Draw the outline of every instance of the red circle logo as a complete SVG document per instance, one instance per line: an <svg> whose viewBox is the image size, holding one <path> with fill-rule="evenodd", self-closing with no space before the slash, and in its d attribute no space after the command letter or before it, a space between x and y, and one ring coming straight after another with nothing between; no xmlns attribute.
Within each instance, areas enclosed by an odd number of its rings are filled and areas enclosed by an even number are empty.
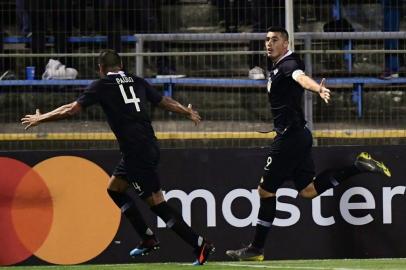
<svg viewBox="0 0 406 270"><path fill-rule="evenodd" d="M106 188L109 177L98 165L86 159L70 156L59 156L42 161L32 168L20 161L0 156L0 265L10 265L18 263L34 255L47 262L57 264L75 264L85 262L99 255L111 242L119 227L121 213L107 195Z"/></svg>

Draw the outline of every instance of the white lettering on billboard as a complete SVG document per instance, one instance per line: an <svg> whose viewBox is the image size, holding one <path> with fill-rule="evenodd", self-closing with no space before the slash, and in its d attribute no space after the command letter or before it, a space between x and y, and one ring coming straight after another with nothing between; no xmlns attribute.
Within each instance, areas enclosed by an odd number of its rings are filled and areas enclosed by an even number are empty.
<svg viewBox="0 0 406 270"><path fill-rule="evenodd" d="M207 227L216 227L216 209L215 205L216 201L213 194L209 191L204 189L198 189L193 191L188 195L184 191L180 190L172 190L168 192L163 191L164 196L166 200L170 200L170 199L174 198L178 199L181 203L182 209L182 216L185 222L191 227L191 204L193 200L197 198L201 198L205 200L207 207L206 213L207 217ZM166 226L163 220L158 217L158 223L157 225L159 229Z"/></svg>
<svg viewBox="0 0 406 270"><path fill-rule="evenodd" d="M393 188L387 187L383 188L383 216L383 224L391 224L392 222L392 198L396 195L404 195L406 187L404 186L397 186Z"/></svg>
<svg viewBox="0 0 406 270"><path fill-rule="evenodd" d="M291 226L298 222L300 218L300 211L298 207L292 204L282 202L278 200L277 202L276 209L278 211L286 212L290 214L289 218L283 219L275 217L273 224L274 226L285 227ZM295 198L297 197L298 193L296 190L288 188L279 188L276 193L277 199L284 196Z"/></svg>
<svg viewBox="0 0 406 270"><path fill-rule="evenodd" d="M234 189L226 194L221 204L221 212L224 219L227 223L234 227L238 227L255 226L260 202L257 190L238 189ZM339 201L339 210L342 217L346 222L352 225L359 226L365 225L375 221L371 214L364 211L376 209L376 202L372 192L363 187L352 187L343 193ZM167 192L163 192L166 199L178 199L181 203L181 210L183 218L187 224L191 225L191 207L192 201L198 198L205 199L207 210L200 213L207 215L207 227L216 227L216 200L221 200L221 198L216 198L210 190L201 189L197 189L188 194L181 190L172 190ZM277 200L276 211L283 212L290 214L287 218L274 218L273 225L281 227L289 227L299 222L301 215L301 211L298 206L291 203L281 201L280 199L285 196L292 198L296 198L299 194L296 190L289 188L280 188L277 192ZM406 186L398 186L394 187L382 187L382 210L383 224L392 224L392 204L395 196L405 195L406 190ZM322 210L323 202L334 195L334 189L330 189L312 200L312 218L316 225L323 226L329 226L334 225L336 221L334 216L322 216ZM248 216L241 218L236 216L231 207L234 201L239 198L245 198L251 206L251 211ZM159 217L157 225L160 229L166 225ZM355 196L361 196L362 201L354 202L350 200ZM363 210L361 217L357 211L357 210Z"/></svg>
<svg viewBox="0 0 406 270"><path fill-rule="evenodd" d="M320 226L330 226L334 224L335 224L335 220L333 216L328 217L324 217L322 216L321 205L321 201L323 197L328 196L333 196L333 190L332 188L325 191L325 192L313 199L312 200L312 216L315 223Z"/></svg>
<svg viewBox="0 0 406 270"><path fill-rule="evenodd" d="M350 210L363 209L375 209L375 200L372 194L368 189L361 187L353 187L344 192L340 200L340 211L342 216L344 220L350 224L359 226L367 224L373 221L371 214L368 214L362 217L356 217L351 214ZM361 195L365 200L365 202L350 202L351 197L356 195Z"/></svg>
<svg viewBox="0 0 406 270"><path fill-rule="evenodd" d="M228 193L225 197L222 204L222 212L225 219L229 224L235 227L245 227L251 225L256 225L256 219L258 214L259 206L259 197L258 193L256 189L250 191L245 189L235 189ZM233 202L236 198L242 198L247 198L250 203L252 208L251 212L249 216L241 219L236 217L232 212L231 206Z"/></svg>

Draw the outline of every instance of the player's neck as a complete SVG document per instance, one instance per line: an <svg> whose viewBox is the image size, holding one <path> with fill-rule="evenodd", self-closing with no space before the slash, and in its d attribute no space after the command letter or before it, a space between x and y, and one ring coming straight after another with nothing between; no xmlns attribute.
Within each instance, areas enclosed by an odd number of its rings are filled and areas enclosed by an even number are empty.
<svg viewBox="0 0 406 270"><path fill-rule="evenodd" d="M272 59L273 65L275 65L279 62L285 57L291 54L292 53L291 51L287 49L287 50L283 52L280 56L273 60Z"/></svg>
<svg viewBox="0 0 406 270"><path fill-rule="evenodd" d="M117 67L113 67L115 68L110 68L106 70L106 74L109 73L118 73L123 70L121 69L123 68Z"/></svg>

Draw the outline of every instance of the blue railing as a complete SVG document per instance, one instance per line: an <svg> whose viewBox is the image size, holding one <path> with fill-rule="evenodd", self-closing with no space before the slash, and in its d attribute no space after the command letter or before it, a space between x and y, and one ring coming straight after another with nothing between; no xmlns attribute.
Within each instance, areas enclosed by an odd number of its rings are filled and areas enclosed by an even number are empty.
<svg viewBox="0 0 406 270"><path fill-rule="evenodd" d="M232 78L148 78L145 80L154 85L164 85L164 95L169 96L173 96L173 90L175 85L202 86L233 87L266 87L267 80L234 79ZM327 78L326 83L327 86L352 86L354 92L353 95L354 102L357 103L357 113L358 117L362 117L363 105L363 97L364 85L379 85L406 84L406 77L394 78L387 80L368 77L350 77L348 78ZM5 80L0 82L0 87L3 86L87 86L94 80Z"/></svg>
<svg viewBox="0 0 406 270"><path fill-rule="evenodd" d="M103 36L97 35L99 36L72 36L67 38L68 42L73 43L106 43L107 41L107 36ZM23 43L28 43L32 42L30 37L18 36L10 36L3 39L4 43L14 44ZM133 43L137 42L137 38L135 36L129 35L127 36L121 36L121 41L127 43ZM47 36L46 39L47 43L54 43L56 39L52 36Z"/></svg>

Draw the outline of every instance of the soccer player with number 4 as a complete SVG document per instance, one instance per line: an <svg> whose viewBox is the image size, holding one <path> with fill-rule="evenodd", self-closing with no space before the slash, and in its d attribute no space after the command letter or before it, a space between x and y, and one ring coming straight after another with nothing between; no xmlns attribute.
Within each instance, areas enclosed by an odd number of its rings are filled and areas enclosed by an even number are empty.
<svg viewBox="0 0 406 270"><path fill-rule="evenodd" d="M150 228L146 224L143 217L134 202L126 193L128 188L133 187L141 198L149 205L151 210L165 222L168 228L172 229L177 235L194 248L196 260L193 264L200 265L205 263L210 254L214 252L214 246L192 230L184 221L179 213L166 203L161 188L160 180L157 170L160 154L160 150L147 110L147 101L163 109L184 115L197 125L202 120L197 111L193 110L191 105L185 107L170 97L163 96L152 87L143 79L123 72L121 58L114 50L102 50L99 56L99 71L101 79L93 82L79 97L76 101L62 106L42 115L37 108L36 114L24 116L21 120L22 124L26 125L26 129L36 126L44 122L53 121L69 117L94 104L100 104L107 117L108 122L118 141L122 155L122 159L115 169L108 185L107 191L110 197L128 219L142 240L137 247L130 252L131 256L144 255L159 248L159 242Z"/></svg>
<svg viewBox="0 0 406 270"><path fill-rule="evenodd" d="M334 168L323 171L316 176L311 150L313 140L311 132L307 129L302 108L302 98L305 89L317 93L324 102L328 103L330 99L330 90L326 88L324 78L319 85L304 72L304 64L297 55L288 49L289 43L289 37L286 29L279 27L272 27L267 30L265 42L266 51L267 55L273 63L272 67L269 71L267 90L274 121L274 128L276 136L270 148L269 154L264 165L263 176L258 187L258 191L260 199L260 205L255 233L252 243L240 249L225 251L228 256L236 260L243 260L262 261L264 257L264 250L265 242L275 216L276 208L276 193L279 187L287 180L293 180L296 188L302 197L311 199L336 186L355 175L366 172L382 174L387 177L391 176L389 169L382 163L372 159L369 154L364 152L359 154L353 163L341 168Z"/></svg>

